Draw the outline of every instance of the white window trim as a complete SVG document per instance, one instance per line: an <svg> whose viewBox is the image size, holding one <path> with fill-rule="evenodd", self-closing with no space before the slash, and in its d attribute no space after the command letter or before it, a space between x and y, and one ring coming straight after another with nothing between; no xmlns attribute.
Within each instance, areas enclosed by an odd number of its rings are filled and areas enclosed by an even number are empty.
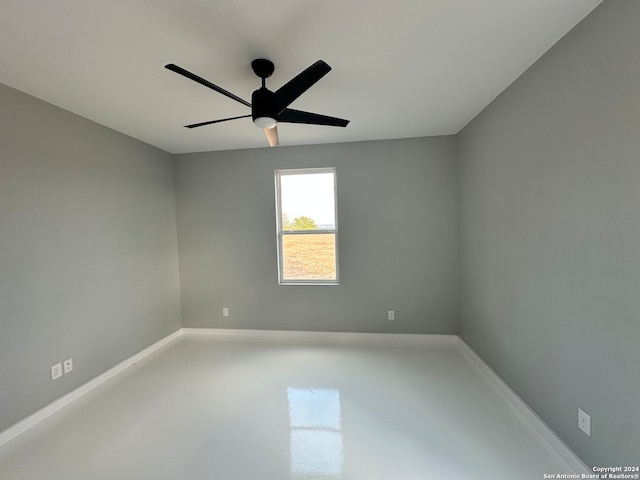
<svg viewBox="0 0 640 480"><path fill-rule="evenodd" d="M319 168L289 169L275 170L276 211L277 245L278 267L278 281L279 285L339 285L340 278L339 273L338 236L338 218L337 195L337 176L335 167L323 167ZM315 174L317 173L333 173L334 186L333 190L334 196L334 212L335 228L329 230L325 229L309 230L283 230L282 219L281 190L281 185L280 180L282 176L309 174ZM304 280L300 279L290 280L284 280L283 263L283 252L282 243L284 235L305 235L308 234L335 234L335 242L336 278L331 280L316 279Z"/></svg>

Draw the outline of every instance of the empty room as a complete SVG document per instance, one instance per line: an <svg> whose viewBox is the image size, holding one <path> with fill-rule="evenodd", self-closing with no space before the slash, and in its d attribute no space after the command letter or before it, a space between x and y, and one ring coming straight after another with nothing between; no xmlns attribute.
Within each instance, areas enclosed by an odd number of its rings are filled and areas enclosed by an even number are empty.
<svg viewBox="0 0 640 480"><path fill-rule="evenodd" d="M132 479L175 480L374 480L639 479L640 471L640 1L634 0L287 1L3 0L0 4L0 474L2 480Z"/></svg>

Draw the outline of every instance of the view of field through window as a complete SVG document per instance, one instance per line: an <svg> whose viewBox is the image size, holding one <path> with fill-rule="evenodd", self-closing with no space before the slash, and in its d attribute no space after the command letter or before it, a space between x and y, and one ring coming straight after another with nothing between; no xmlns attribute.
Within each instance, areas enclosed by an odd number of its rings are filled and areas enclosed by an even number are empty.
<svg viewBox="0 0 640 480"><path fill-rule="evenodd" d="M315 280L326 281L337 280L335 189L335 172L322 170L316 172L310 171L280 172L279 187L281 224L280 228L281 280L287 281L298 280Z"/></svg>
<svg viewBox="0 0 640 480"><path fill-rule="evenodd" d="M335 234L310 234L308 235L287 235L283 237L283 267L285 279L309 279L336 280Z"/></svg>

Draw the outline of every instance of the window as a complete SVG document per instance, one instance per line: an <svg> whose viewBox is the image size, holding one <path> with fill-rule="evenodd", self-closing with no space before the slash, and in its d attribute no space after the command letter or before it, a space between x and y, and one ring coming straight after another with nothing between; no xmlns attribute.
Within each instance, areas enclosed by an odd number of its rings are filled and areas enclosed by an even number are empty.
<svg viewBox="0 0 640 480"><path fill-rule="evenodd" d="M336 177L335 168L318 168L320 169L281 170L275 171L276 191L276 207L278 247L279 284L338 284Z"/></svg>

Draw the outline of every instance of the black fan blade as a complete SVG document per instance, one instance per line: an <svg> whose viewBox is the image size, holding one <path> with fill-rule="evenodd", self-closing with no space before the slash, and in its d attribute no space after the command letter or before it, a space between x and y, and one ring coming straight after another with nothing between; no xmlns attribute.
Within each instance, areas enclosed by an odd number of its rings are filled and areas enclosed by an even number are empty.
<svg viewBox="0 0 640 480"><path fill-rule="evenodd" d="M275 100L279 114L303 93L331 70L331 67L323 61L321 59L299 74L275 92Z"/></svg>
<svg viewBox="0 0 640 480"><path fill-rule="evenodd" d="M247 115L239 116L226 118L217 120L203 122L194 124L186 125L184 126L187 128L194 128L207 125L223 122L236 119L243 118L251 117L251 113Z"/></svg>
<svg viewBox="0 0 640 480"><path fill-rule="evenodd" d="M174 64L168 64L164 67L185 77L197 82L204 86L212 89L232 99L249 107L251 107L251 104L243 99L212 83Z"/></svg>
<svg viewBox="0 0 640 480"><path fill-rule="evenodd" d="M349 120L312 113L287 108L278 115L277 121L285 123L298 123L318 125L322 125L344 127L348 126Z"/></svg>

